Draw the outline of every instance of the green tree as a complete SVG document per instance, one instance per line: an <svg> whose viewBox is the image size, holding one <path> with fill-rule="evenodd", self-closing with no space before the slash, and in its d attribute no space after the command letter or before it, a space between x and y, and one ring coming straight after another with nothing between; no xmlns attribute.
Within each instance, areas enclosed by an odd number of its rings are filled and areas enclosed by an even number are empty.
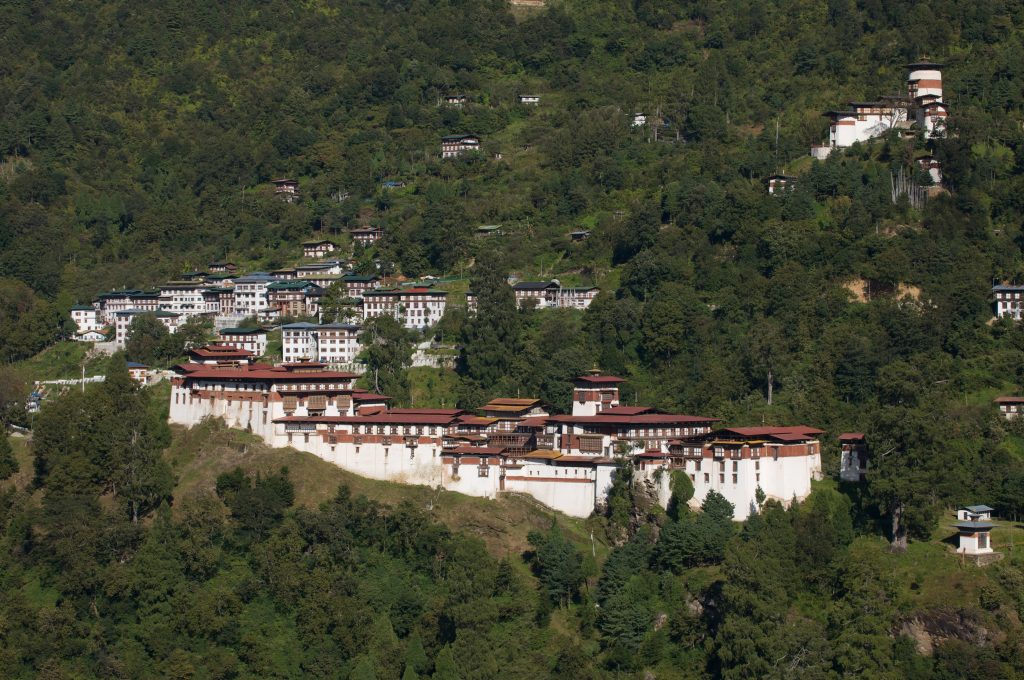
<svg viewBox="0 0 1024 680"><path fill-rule="evenodd" d="M550 530L545 534L535 531L529 533L527 539L533 549L531 561L532 566L540 581L542 591L550 601L564 607L577 595L584 580L581 554L564 536L557 524L553 524Z"/></svg>
<svg viewBox="0 0 1024 680"><path fill-rule="evenodd" d="M359 339L364 348L363 353L367 366L367 372L362 380L369 382L368 387L379 393L387 394L400 403L409 403L409 387L407 371L411 364L414 351L413 334L397 320L389 315L380 315L370 318L364 325Z"/></svg>
<svg viewBox="0 0 1024 680"><path fill-rule="evenodd" d="M13 451L9 440L4 430L0 430L0 480L8 479L19 470L19 465L13 454Z"/></svg>
<svg viewBox="0 0 1024 680"><path fill-rule="evenodd" d="M169 334L167 327L152 313L135 315L129 325L126 339L125 352L128 360L154 366L160 365L166 356Z"/></svg>

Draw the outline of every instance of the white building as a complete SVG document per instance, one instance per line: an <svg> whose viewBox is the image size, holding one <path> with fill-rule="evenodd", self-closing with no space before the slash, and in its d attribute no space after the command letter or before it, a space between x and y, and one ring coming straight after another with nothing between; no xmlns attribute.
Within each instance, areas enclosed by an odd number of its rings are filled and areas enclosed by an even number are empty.
<svg viewBox="0 0 1024 680"><path fill-rule="evenodd" d="M839 436L840 452L840 480L848 482L860 482L865 481L869 463L867 442L863 433L856 432L844 433Z"/></svg>
<svg viewBox="0 0 1024 680"><path fill-rule="evenodd" d="M517 305L521 308L530 301L539 309L550 308L565 308L586 309L593 301L600 292L597 287L563 288L558 280L537 282L525 281L516 283L512 286Z"/></svg>
<svg viewBox="0 0 1024 680"><path fill-rule="evenodd" d="M242 318L257 316L260 311L268 307L267 286L277 280L269 274L260 272L237 278L234 287L234 310L236 315Z"/></svg>
<svg viewBox="0 0 1024 680"><path fill-rule="evenodd" d="M181 315L184 320L197 315L203 314L206 310L206 304L203 294L204 284L192 282L171 282L160 287L159 304L160 309Z"/></svg>
<svg viewBox="0 0 1024 680"><path fill-rule="evenodd" d="M958 545L957 552L966 555L982 555L994 553L991 540L991 532L994 527L991 516L994 509L984 505L965 506L958 510L956 527L958 531Z"/></svg>
<svg viewBox="0 0 1024 680"><path fill-rule="evenodd" d="M787 506L792 500L803 501L811 492L811 482L822 478L819 436L823 431L803 426L781 427L751 427L722 428L708 435L694 438L684 438L670 445L669 456L671 467L684 470L689 476L695 490L690 506L698 508L709 491L715 490L735 505L734 518L744 520L757 509L756 500L757 488L761 489L768 500L774 499ZM660 454L654 453L655 467L664 460Z"/></svg>
<svg viewBox="0 0 1024 680"><path fill-rule="evenodd" d="M1020 321L1022 317L1022 310L1024 310L1024 286L1012 285L995 285L992 289L995 305L995 314L997 318L1008 317L1016 321Z"/></svg>
<svg viewBox="0 0 1024 680"><path fill-rule="evenodd" d="M230 327L221 329L218 333L219 341L223 344L247 350L257 356L262 356L266 354L268 338L267 333L263 328Z"/></svg>
<svg viewBox="0 0 1024 680"><path fill-rule="evenodd" d="M517 96L518 104L523 105L539 105L541 98L539 95L526 94L522 94Z"/></svg>
<svg viewBox="0 0 1024 680"><path fill-rule="evenodd" d="M391 315L410 329L420 330L434 325L440 321L445 311L447 293L427 287L412 287L397 289L364 291L362 309L364 321L383 314Z"/></svg>
<svg viewBox="0 0 1024 680"><path fill-rule="evenodd" d="M1024 397L1010 396L1004 396L996 399L995 402L1004 418L1008 420L1012 420L1024 412Z"/></svg>
<svg viewBox="0 0 1024 680"><path fill-rule="evenodd" d="M307 241L302 243L303 251L303 256L307 258L321 258L336 250L337 246L331 241L322 239L320 240L313 240Z"/></svg>
<svg viewBox="0 0 1024 680"><path fill-rule="evenodd" d="M345 324L328 324L294 323L282 325L282 354L285 362L314 361L330 364L348 364L354 362L360 350L359 338L360 326Z"/></svg>
<svg viewBox="0 0 1024 680"><path fill-rule="evenodd" d="M481 141L479 137L474 135L453 135L443 137L441 142L442 158L454 158L466 153L479 151L481 147Z"/></svg>
<svg viewBox="0 0 1024 680"><path fill-rule="evenodd" d="M957 519L960 521L967 521L976 522L983 521L987 522L992 520L992 515L994 509L986 505L974 505L961 507L957 512Z"/></svg>
<svg viewBox="0 0 1024 680"><path fill-rule="evenodd" d="M98 331L102 329L104 325L100 318L99 310L95 307L91 305L73 305L70 310L71 317L77 328L77 335L81 335L93 331Z"/></svg>

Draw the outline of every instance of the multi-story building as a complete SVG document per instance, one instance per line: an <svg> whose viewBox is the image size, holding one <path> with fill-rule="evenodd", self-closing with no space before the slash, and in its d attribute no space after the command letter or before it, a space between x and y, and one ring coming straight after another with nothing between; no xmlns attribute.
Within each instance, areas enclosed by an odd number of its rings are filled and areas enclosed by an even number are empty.
<svg viewBox="0 0 1024 680"><path fill-rule="evenodd" d="M539 105L541 99L540 95L522 94L517 96L517 100L519 104L524 105Z"/></svg>
<svg viewBox="0 0 1024 680"><path fill-rule="evenodd" d="M257 316L260 311L268 307L267 287L277 279L264 272L257 272L236 279L234 283L234 304L235 314L243 318Z"/></svg>
<svg viewBox="0 0 1024 680"><path fill-rule="evenodd" d="M246 350L257 356L264 356L266 353L268 338L266 330L261 328L233 327L221 329L218 333L219 341L223 344Z"/></svg>
<svg viewBox="0 0 1024 680"><path fill-rule="evenodd" d="M364 293L376 289L380 281L379 277L371 275L367 276L351 274L342 277L341 280L345 287L346 296L356 299L361 299Z"/></svg>
<svg viewBox="0 0 1024 680"><path fill-rule="evenodd" d="M1008 317L1016 321L1020 321L1022 317L1022 311L1024 307L1024 286L1012 285L997 285L992 288L993 297L995 304L995 314L997 318Z"/></svg>
<svg viewBox="0 0 1024 680"><path fill-rule="evenodd" d="M274 194L279 198L289 203L295 202L299 197L299 184L297 180L286 178L270 180L274 187Z"/></svg>
<svg viewBox="0 0 1024 680"><path fill-rule="evenodd" d="M215 261L208 264L208 271L211 273L225 273L234 274L238 269L235 263L227 261Z"/></svg>
<svg viewBox="0 0 1024 680"><path fill-rule="evenodd" d="M98 331L104 327L97 308L91 305L73 305L70 310L71 317L76 326L78 333L85 333L91 331Z"/></svg>
<svg viewBox="0 0 1024 680"><path fill-rule="evenodd" d="M326 370L321 362L292 362L276 367L245 363L246 357L224 366L201 355L178 368L172 383L170 421L192 426L211 416L223 418L230 426L249 429L272 446L290 446L309 452L354 473L378 479L442 487L475 496L494 497L505 492L522 492L572 516L586 517L603 504L619 464L631 460L639 476L655 486L662 504L669 499L669 477L658 470L678 468L690 473L697 491L693 504L698 505L711 487L720 491L735 504L738 519L748 516L759 486L770 497L786 502L807 497L812 479L821 472L814 428L727 428L710 433L711 418L663 414L646 407L628 407L618 404L618 381L610 376L590 375L575 382L584 399L573 416L547 416L537 400L496 400L483 410L492 416L473 416L456 409L389 409L386 397L354 388L354 374ZM522 433L525 439L507 439Z"/></svg>
<svg viewBox="0 0 1024 680"><path fill-rule="evenodd" d="M824 115L830 118L829 137L827 144L812 147L811 154L823 160L836 148L843 148L877 137L894 128L909 128L913 121L930 139L944 134L947 109L942 100L943 96L941 70L944 65L923 61L907 65L907 96L883 97L874 102L850 102L847 109L826 112Z"/></svg>
<svg viewBox="0 0 1024 680"><path fill-rule="evenodd" d="M695 492L690 504L697 508L711 489L719 493L735 505L734 517L741 521L757 510L757 490L761 489L767 499L777 500L785 505L795 499L800 502L811 493L811 481L820 479L822 474L819 436L823 431L805 426L779 427L761 426L724 428L699 436L680 439L669 446L669 467L685 471L690 476Z"/></svg>
<svg viewBox="0 0 1024 680"><path fill-rule="evenodd" d="M205 313L205 303L203 294L204 284L191 281L171 282L160 287L159 308L168 311L176 313L182 316L183 320Z"/></svg>
<svg viewBox="0 0 1024 680"><path fill-rule="evenodd" d="M479 137L475 135L451 135L442 138L441 147L441 154L443 159L454 158L464 154L479 151L481 147L481 142Z"/></svg>
<svg viewBox="0 0 1024 680"><path fill-rule="evenodd" d="M332 260L319 263L310 263L299 265L295 268L295 278L310 280L314 277L322 275L339 275L343 273L344 265L340 262L336 260Z"/></svg>
<svg viewBox="0 0 1024 680"><path fill-rule="evenodd" d="M361 328L355 325L334 323L330 324L295 323L282 325L282 354L285 362L306 361L316 361L329 364L348 364L353 363L360 350L359 335Z"/></svg>
<svg viewBox="0 0 1024 680"><path fill-rule="evenodd" d="M549 308L565 308L586 309L593 301L600 291L595 287L563 288L558 281L538 282L523 281L517 283L512 286L517 305L521 308L526 304L534 304L538 309ZM475 308L475 298L473 302Z"/></svg>
<svg viewBox="0 0 1024 680"><path fill-rule="evenodd" d="M365 227L361 228L356 228L349 231L350 236L354 243L358 244L364 247L368 247L380 240L383 236L383 230L378 227Z"/></svg>
<svg viewBox="0 0 1024 680"><path fill-rule="evenodd" d="M302 243L303 252L303 256L307 258L322 258L335 251L337 247L331 240L320 239L322 240L311 240Z"/></svg>
<svg viewBox="0 0 1024 680"><path fill-rule="evenodd" d="M391 315L410 329L421 330L434 325L440 321L445 311L447 293L427 287L411 287L398 289L365 291L362 296L363 300L362 310L364 320L384 314Z"/></svg>
<svg viewBox="0 0 1024 680"><path fill-rule="evenodd" d="M277 310L279 316L299 317L316 315L319 310L319 299L323 292L321 287L309 281L296 279L289 281L275 281L267 286L268 307Z"/></svg>

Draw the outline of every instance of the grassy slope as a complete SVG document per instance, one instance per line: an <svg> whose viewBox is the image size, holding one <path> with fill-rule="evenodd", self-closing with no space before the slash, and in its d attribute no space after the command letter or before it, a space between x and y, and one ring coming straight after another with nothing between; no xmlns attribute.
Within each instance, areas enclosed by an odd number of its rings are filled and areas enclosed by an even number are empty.
<svg viewBox="0 0 1024 680"><path fill-rule="evenodd" d="M213 492L217 475L239 466L249 472L268 473L286 465L296 489L297 504L313 507L332 498L340 485L348 485L353 492L392 505L407 500L419 507L428 509L436 519L449 527L480 537L495 556L516 555L527 549L526 534L533 529L544 530L549 527L554 516L572 540L590 552L590 534L586 521L569 518L552 511L526 497L510 496L493 501L420 486L410 486L367 479L345 471L310 454L290 449L274 449L267 446L256 436L211 422L189 429L174 426L173 431L174 440L166 455L177 477L176 498L181 501L193 495ZM598 559L602 558L608 549L598 543Z"/></svg>
<svg viewBox="0 0 1024 680"><path fill-rule="evenodd" d="M86 359L92 344L69 341L62 341L46 349L30 359L16 363L15 367L26 381L81 378L82 361L85 361L86 376L105 374L107 369L107 356L95 351Z"/></svg>

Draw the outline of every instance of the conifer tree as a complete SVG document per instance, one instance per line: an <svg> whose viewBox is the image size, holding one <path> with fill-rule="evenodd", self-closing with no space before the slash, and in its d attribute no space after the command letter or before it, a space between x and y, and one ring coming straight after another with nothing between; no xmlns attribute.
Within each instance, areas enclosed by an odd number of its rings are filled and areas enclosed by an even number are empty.
<svg viewBox="0 0 1024 680"><path fill-rule="evenodd" d="M6 433L0 430L0 480L6 480L19 470L18 461L15 459L11 445Z"/></svg>

